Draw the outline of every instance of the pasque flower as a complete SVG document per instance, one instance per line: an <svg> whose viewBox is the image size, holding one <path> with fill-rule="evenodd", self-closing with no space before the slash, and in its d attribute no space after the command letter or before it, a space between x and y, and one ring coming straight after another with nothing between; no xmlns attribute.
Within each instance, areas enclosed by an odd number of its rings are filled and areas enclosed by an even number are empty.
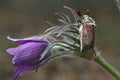
<svg viewBox="0 0 120 80"><path fill-rule="evenodd" d="M81 57L86 59L93 60L99 64L109 72L118 80L120 80L120 74L115 70L108 64L104 61L100 55L100 53L95 46L95 36L96 26L95 22L89 15L88 11L87 10L87 14L81 15L79 11L77 12L71 8L66 6L63 7L67 9L72 13L72 14L74 21L72 22L71 18L65 14L61 13L55 13L61 17L61 18L57 20L59 21L63 24L59 25L53 25L49 22L48 22L52 27L44 31L44 33L39 36L37 36L21 39L13 39L9 37L7 38L10 40L14 42L16 42L20 44L18 47L13 48L9 48L7 51L9 54L13 56L13 58L12 62L17 68L14 75L14 80L18 79L17 78L22 72L31 70L36 69L48 61L56 57L67 54L74 54Z"/></svg>
<svg viewBox="0 0 120 80"><path fill-rule="evenodd" d="M74 10L66 6L63 7L71 11L74 19L74 22L72 22L70 18L66 15L61 13L55 13L60 16L61 16L62 19L58 19L61 23L62 21L62 25L58 25L54 26L54 25L50 28L44 31L44 33L39 36L37 36L21 39L13 39L9 37L7 38L10 40L14 42L16 42L20 44L18 47L13 48L9 48L7 51L9 54L13 56L13 58L12 62L17 68L14 75L14 80L18 79L17 78L22 72L31 70L36 69L47 61L55 57L70 53L77 52L75 53L80 53L80 49L82 45L81 42L82 39L82 42L83 42L83 38L87 41L88 41L88 38L82 36L82 37L80 35L79 29L83 23L86 23L86 21L92 23L91 20L94 21L88 16L87 18L83 16L79 16ZM89 57L90 59L94 57L93 54L88 55L88 52L86 58L86 54L76 54L81 56L88 59ZM56 53L58 54L53 54L53 52ZM61 46L62 48L62 49L60 48ZM86 36L88 37L90 36ZM79 40L80 38L81 40ZM84 48L84 45L83 46Z"/></svg>
<svg viewBox="0 0 120 80"><path fill-rule="evenodd" d="M11 55L13 56L12 62L17 68L14 74L14 80L18 79L17 78L22 72L31 70L36 69L45 62L50 55L52 53L48 52L40 61L40 58L42 54L49 44L47 41L40 39L38 38L40 37L33 37L21 39L13 39L9 37L8 38L8 39L14 42L16 42L20 44L18 47L12 48L7 49L7 52Z"/></svg>

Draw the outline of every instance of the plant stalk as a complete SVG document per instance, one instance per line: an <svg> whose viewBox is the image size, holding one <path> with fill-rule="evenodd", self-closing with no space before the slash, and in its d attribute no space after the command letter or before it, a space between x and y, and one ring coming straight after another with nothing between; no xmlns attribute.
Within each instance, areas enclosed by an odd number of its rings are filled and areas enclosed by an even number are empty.
<svg viewBox="0 0 120 80"><path fill-rule="evenodd" d="M94 56L94 61L98 64L110 74L117 80L120 80L120 73L108 63L107 63L101 55L96 55L98 56ZM60 48L60 46L55 46L54 49ZM96 54L99 52L95 51ZM65 43L64 45L66 45ZM78 53L77 51L76 53Z"/></svg>
<svg viewBox="0 0 120 80"><path fill-rule="evenodd" d="M97 63L107 71L114 77L117 79L115 80L120 80L120 73L114 68L104 60L101 56L98 56L93 60Z"/></svg>

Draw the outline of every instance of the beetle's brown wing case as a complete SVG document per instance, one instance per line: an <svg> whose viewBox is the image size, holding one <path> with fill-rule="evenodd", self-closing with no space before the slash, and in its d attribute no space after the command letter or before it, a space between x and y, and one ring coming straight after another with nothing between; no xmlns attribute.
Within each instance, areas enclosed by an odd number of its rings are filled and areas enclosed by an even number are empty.
<svg viewBox="0 0 120 80"><path fill-rule="evenodd" d="M95 28L92 24L87 23L83 24L83 25L80 35L81 33L81 41L80 39L81 43L81 50L86 49L90 49L94 47L95 43Z"/></svg>

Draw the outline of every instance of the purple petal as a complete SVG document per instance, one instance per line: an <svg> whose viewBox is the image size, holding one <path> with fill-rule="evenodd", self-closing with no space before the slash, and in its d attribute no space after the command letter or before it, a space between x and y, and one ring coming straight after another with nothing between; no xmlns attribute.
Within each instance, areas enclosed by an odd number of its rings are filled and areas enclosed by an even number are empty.
<svg viewBox="0 0 120 80"><path fill-rule="evenodd" d="M26 38L20 39L14 39L8 36L7 39L12 40L10 41L16 42L22 44L29 42L43 42L48 43L48 42L43 40L40 36L35 36Z"/></svg>
<svg viewBox="0 0 120 80"><path fill-rule="evenodd" d="M39 40L34 38L17 39L15 39L9 38L11 41L21 43L21 45L17 47L13 48L11 48L7 49L7 51L9 54L14 56L12 61L13 63L17 68L17 69L14 75L14 80L18 79L17 78L22 72L32 70L36 68L37 68L43 64L47 61L47 59L51 54L49 51L48 54L47 54L40 60L39 60L41 56L41 55L45 50L49 44L48 42L40 39Z"/></svg>
<svg viewBox="0 0 120 80"><path fill-rule="evenodd" d="M41 55L48 45L49 44L44 43L33 42L27 43L26 43L13 49L10 50L13 51L14 56L15 55L12 62L14 62L12 63L16 65L16 66L31 65L37 65L39 63L39 59Z"/></svg>
<svg viewBox="0 0 120 80"><path fill-rule="evenodd" d="M36 72L39 67L40 66L46 63L47 60L44 59L47 58L50 54L51 53L47 54L40 62L42 62L37 65L31 66L21 66L17 67L17 68L14 74L14 80L16 80L22 72L29 71L35 69L36 69Z"/></svg>
<svg viewBox="0 0 120 80"><path fill-rule="evenodd" d="M27 67L25 66L21 66L17 68L14 74L14 80L16 80L22 72L32 70L36 68L31 66Z"/></svg>
<svg viewBox="0 0 120 80"><path fill-rule="evenodd" d="M15 50L18 48L10 48L6 50L7 52L8 53L13 56L15 56L18 52Z"/></svg>

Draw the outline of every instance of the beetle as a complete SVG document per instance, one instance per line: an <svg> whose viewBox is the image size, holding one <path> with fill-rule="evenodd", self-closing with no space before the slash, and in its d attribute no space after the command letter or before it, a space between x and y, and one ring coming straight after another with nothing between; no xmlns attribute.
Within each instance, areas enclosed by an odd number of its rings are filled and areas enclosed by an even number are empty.
<svg viewBox="0 0 120 80"><path fill-rule="evenodd" d="M85 50L93 49L95 45L95 38L96 28L96 24L94 20L89 16L89 12L87 9L87 14L83 15L81 15L80 11L75 12L80 16L80 18L78 22L82 23L79 25L79 29L80 43L80 51L83 52Z"/></svg>

